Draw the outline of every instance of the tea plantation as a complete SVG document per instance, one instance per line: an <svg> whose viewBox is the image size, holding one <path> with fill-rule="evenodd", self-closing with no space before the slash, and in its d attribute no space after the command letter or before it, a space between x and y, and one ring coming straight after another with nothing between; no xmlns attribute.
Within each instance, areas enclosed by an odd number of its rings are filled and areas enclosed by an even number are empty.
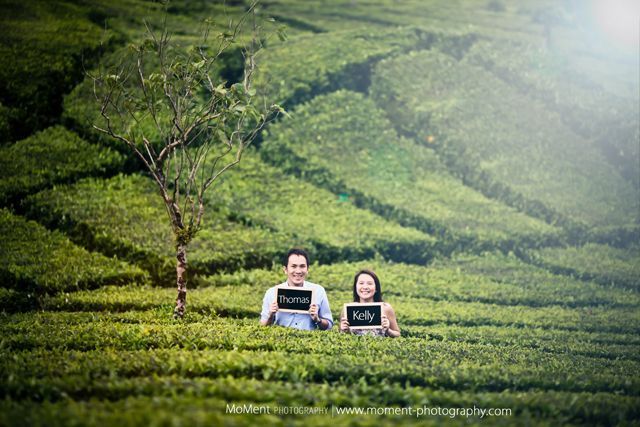
<svg viewBox="0 0 640 427"><path fill-rule="evenodd" d="M142 40L145 22L157 27L165 18L174 43L184 49L198 44L204 18L213 18L211 32L225 31L252 4L248 1L175 0L167 4L137 0L0 0L0 55L0 327L0 426L503 425L640 425L640 92L638 47L615 46L585 3L538 0L451 1L391 0L261 0L256 11L268 29L282 24L288 37L268 36L257 59L256 100L283 104L288 112L263 130L237 166L223 175L207 193L204 223L188 249L187 313L182 320L173 319L176 254L168 218L154 182L127 148L92 129L101 119L88 72L103 64L118 64L132 43ZM308 279L325 287L335 325L330 331L306 331L258 325L264 291L285 280L279 260L293 246L305 247L313 258ZM378 272L385 300L394 307L402 336L392 339L338 333L341 305L352 301L353 274L364 267ZM248 40L251 23L246 22L243 35L210 72L215 80L230 84L242 78L241 44Z"/></svg>

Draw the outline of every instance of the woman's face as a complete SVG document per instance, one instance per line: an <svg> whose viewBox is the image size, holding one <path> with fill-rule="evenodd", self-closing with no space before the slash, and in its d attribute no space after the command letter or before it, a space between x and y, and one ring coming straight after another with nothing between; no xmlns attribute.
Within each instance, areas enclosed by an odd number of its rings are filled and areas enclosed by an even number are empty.
<svg viewBox="0 0 640 427"><path fill-rule="evenodd" d="M373 302L374 297L376 290L375 282L372 276L364 273L359 275L356 284L356 292L360 299L360 302Z"/></svg>

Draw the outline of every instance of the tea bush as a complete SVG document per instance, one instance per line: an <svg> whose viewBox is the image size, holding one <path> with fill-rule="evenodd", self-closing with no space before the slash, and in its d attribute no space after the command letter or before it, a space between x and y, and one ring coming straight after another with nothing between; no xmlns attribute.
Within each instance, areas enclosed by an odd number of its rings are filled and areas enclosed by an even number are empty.
<svg viewBox="0 0 640 427"><path fill-rule="evenodd" d="M0 209L0 230L4 240L0 248L0 280L5 287L36 295L97 287L106 284L123 284L144 281L147 276L139 268L113 258L108 258L100 254L89 252L85 249L75 245L59 232L51 232L38 224L15 215L5 209ZM14 295L10 294L1 299L11 308ZM21 297L17 297L18 306L25 305Z"/></svg>
<svg viewBox="0 0 640 427"><path fill-rule="evenodd" d="M124 157L111 149L90 144L59 125L39 132L28 138L10 145L0 147L0 205L5 205L11 202L17 202L20 198L56 184L68 183L87 176L107 176L118 172L124 165Z"/></svg>

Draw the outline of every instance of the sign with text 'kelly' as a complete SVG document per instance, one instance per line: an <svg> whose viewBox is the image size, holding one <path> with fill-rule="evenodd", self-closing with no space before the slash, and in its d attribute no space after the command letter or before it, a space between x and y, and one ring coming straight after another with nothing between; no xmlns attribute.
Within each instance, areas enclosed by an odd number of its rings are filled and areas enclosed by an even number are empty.
<svg viewBox="0 0 640 427"><path fill-rule="evenodd" d="M276 287L276 301L279 307L279 311L297 313L308 313L310 306L314 300L314 291L312 288L298 287L284 285Z"/></svg>
<svg viewBox="0 0 640 427"><path fill-rule="evenodd" d="M349 303L345 305L345 311L350 328L358 328L362 329L371 328L376 328L381 327L382 321L382 303Z"/></svg>

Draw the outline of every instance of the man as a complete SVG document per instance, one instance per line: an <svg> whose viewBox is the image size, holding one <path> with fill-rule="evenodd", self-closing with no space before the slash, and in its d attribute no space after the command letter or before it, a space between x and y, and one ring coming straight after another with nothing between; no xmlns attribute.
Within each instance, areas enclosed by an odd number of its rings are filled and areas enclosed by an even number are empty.
<svg viewBox="0 0 640 427"><path fill-rule="evenodd" d="M292 287L306 287L315 289L315 300L311 305L308 313L299 313L281 312L276 301L276 285L266 291L263 301L260 323L265 326L273 324L307 330L319 329L324 330L330 329L333 325L332 317L326 293L322 286L304 281L308 274L309 262L308 254L303 249L290 249L283 261L283 270L287 277L287 281L282 284Z"/></svg>

